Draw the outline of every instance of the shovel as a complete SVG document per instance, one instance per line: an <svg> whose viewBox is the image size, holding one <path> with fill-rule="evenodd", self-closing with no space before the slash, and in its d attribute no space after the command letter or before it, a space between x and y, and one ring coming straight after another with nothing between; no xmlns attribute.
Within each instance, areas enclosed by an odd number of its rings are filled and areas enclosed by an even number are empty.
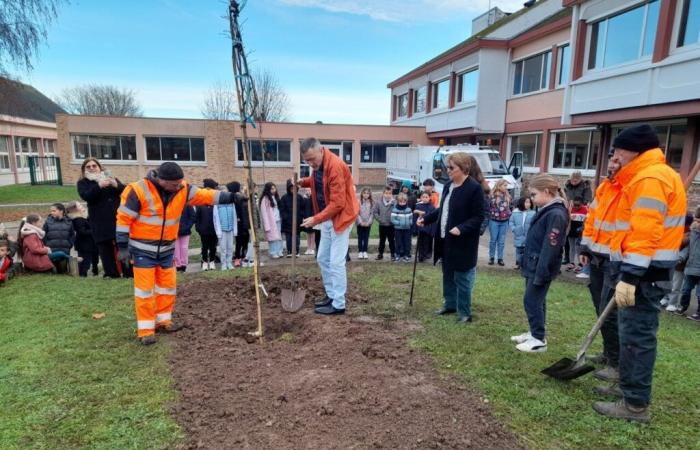
<svg viewBox="0 0 700 450"><path fill-rule="evenodd" d="M292 193L293 197L292 202L292 261L291 284L291 289L283 288L281 292L281 301L283 309L288 312L296 312L300 310L304 303L306 295L306 291L297 287L296 258L297 250L296 246L297 226L297 210L298 206L297 201L297 174L295 173L293 177L293 188Z"/></svg>
<svg viewBox="0 0 700 450"><path fill-rule="evenodd" d="M609 314L617 306L613 296L610 300L593 327L586 337L577 355L575 360L568 358L563 358L551 366L542 370L541 373L556 379L566 381L578 378L596 369L590 364L586 363L585 354L599 330Z"/></svg>

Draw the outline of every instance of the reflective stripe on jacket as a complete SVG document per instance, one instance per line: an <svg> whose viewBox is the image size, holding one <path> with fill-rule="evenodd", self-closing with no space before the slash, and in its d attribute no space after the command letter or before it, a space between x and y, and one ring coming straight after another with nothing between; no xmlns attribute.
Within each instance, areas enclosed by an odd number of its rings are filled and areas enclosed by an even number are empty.
<svg viewBox="0 0 700 450"><path fill-rule="evenodd" d="M644 152L622 168L616 177L622 186L622 190L618 205L613 236L611 243L611 260L621 263L620 268L624 278L626 274L636 277L642 277L650 266L661 268L672 268L678 263L679 251L683 237L687 202L685 190L679 174L666 164L663 152L658 148Z"/></svg>
<svg viewBox="0 0 700 450"><path fill-rule="evenodd" d="M178 234L180 218L186 205L210 205L218 203L221 192L209 189L201 189L183 182L182 187L176 192L171 193L165 192L157 187L155 178L150 173L148 178L129 184L122 193L120 206L117 212L117 243L123 247L127 245L149 255L157 256L173 252Z"/></svg>
<svg viewBox="0 0 700 450"><path fill-rule="evenodd" d="M615 179L605 178L601 183L596 190L593 202L589 205L581 240L582 252L596 254L607 257L610 257L610 243L616 228L616 215L617 205L622 191L620 183Z"/></svg>

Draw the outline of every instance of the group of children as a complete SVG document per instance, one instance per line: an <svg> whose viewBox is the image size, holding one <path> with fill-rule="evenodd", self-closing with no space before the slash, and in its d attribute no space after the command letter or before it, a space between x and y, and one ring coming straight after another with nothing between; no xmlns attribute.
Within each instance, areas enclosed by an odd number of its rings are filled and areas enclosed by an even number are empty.
<svg viewBox="0 0 700 450"><path fill-rule="evenodd" d="M30 272L49 272L63 274L72 274L87 277L91 267L93 275L98 275L99 256L92 235L85 207L78 202L71 202L66 205L59 203L51 205L46 221L39 214L29 213L20 223L16 239L12 239L4 228L0 234L0 283L12 277L17 267L13 262L17 254L22 270ZM74 248L78 257L71 257L71 252Z"/></svg>

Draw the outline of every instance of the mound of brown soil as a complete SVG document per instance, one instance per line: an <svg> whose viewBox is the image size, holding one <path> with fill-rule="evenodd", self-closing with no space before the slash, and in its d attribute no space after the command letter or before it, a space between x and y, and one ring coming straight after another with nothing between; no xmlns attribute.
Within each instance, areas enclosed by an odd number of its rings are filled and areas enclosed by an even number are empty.
<svg viewBox="0 0 700 450"><path fill-rule="evenodd" d="M514 436L497 423L480 397L454 381L440 377L431 365L430 358L407 346L402 324L353 315L326 317L314 315L311 303L323 295L322 283L313 277L301 277L301 284L308 290L307 307L295 314L284 313L279 304L279 289L287 284L287 275L273 273L264 276L263 281L270 295L263 305L265 341L262 345L248 334L256 328L254 291L249 278L191 281L180 288L177 318L187 327L172 337L172 370L182 398L173 408L177 419L187 433L187 448L228 449L452 449L478 448L512 449L521 447ZM348 302L349 311L364 298L351 289Z"/></svg>

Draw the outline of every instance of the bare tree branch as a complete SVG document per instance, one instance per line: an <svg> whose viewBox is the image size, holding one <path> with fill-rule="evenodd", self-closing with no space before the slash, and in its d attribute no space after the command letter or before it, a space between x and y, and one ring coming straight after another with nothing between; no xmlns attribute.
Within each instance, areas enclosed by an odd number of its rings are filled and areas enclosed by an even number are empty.
<svg viewBox="0 0 700 450"><path fill-rule="evenodd" d="M57 16L58 7L64 3L68 3L68 0L0 0L0 74L7 74L9 66L30 72L33 68L32 60L37 56L39 45L48 38L46 28Z"/></svg>
<svg viewBox="0 0 700 450"><path fill-rule="evenodd" d="M207 93L203 103L200 109L202 115L205 119L214 120L238 120L238 108L237 99L235 91L231 85L221 81L214 83Z"/></svg>
<svg viewBox="0 0 700 450"><path fill-rule="evenodd" d="M135 91L127 88L121 88L109 85L98 85L90 84L72 88L64 89L61 94L55 101L64 109L71 114L94 115L127 116L139 117L143 115L142 108L136 97Z"/></svg>

